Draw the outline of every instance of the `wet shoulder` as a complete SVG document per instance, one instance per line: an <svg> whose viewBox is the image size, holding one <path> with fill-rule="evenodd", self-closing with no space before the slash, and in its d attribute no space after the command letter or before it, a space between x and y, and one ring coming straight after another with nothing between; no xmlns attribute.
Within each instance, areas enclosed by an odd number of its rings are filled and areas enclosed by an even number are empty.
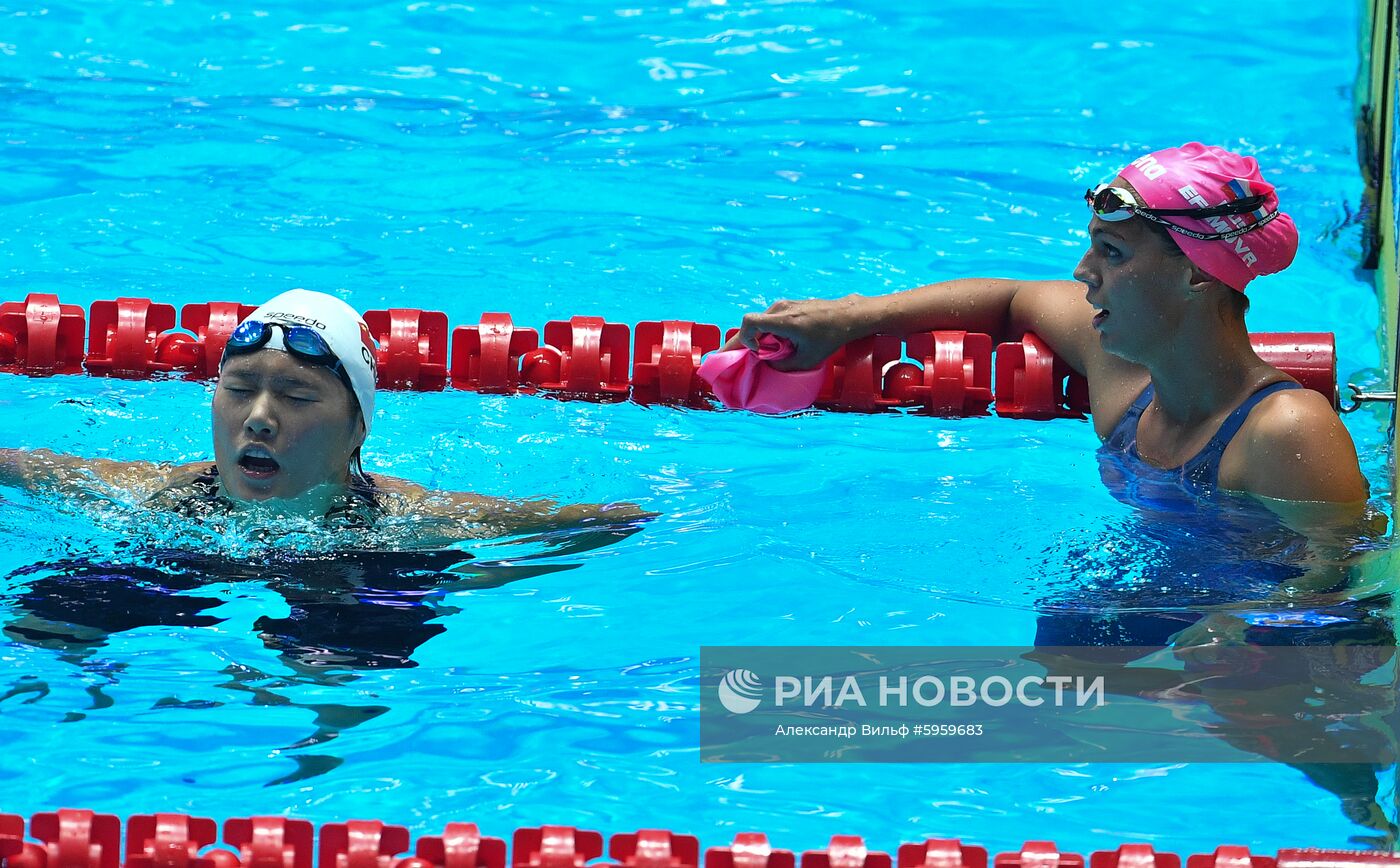
<svg viewBox="0 0 1400 868"><path fill-rule="evenodd" d="M388 515L410 515L420 511L431 492L423 486L401 478L375 473L373 477L375 499L381 510Z"/></svg>
<svg viewBox="0 0 1400 868"><path fill-rule="evenodd" d="M218 486L214 465L208 461L177 465L153 465L148 481L150 490L144 503L151 508L183 511L191 499L210 499L216 495Z"/></svg>
<svg viewBox="0 0 1400 868"><path fill-rule="evenodd" d="M1288 501L1354 502L1366 499L1368 486L1360 471L1354 442L1325 396L1306 388L1280 390L1263 398L1253 408L1221 456L1219 479L1222 488Z"/></svg>

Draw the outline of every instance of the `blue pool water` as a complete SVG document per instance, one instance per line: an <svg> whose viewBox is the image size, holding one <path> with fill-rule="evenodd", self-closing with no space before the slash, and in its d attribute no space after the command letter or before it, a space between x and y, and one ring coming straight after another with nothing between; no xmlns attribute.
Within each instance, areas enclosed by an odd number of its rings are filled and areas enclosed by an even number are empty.
<svg viewBox="0 0 1400 868"><path fill-rule="evenodd" d="M500 309L525 326L584 313L624 322L678 317L727 325L778 298L881 292L954 276L1064 277L1086 241L1080 192L1140 152L1197 138L1257 155L1302 230L1303 246L1292 269L1252 287L1254 331L1334 330L1343 381L1377 381L1376 300L1359 262L1358 181L1351 112L1356 5L1256 1L1092 4L1069 0L894 2L692 0L674 5L391 3L20 2L1 5L0 257L9 299L53 291L72 304L132 294L170 303L262 299L293 285L336 292L361 309L408 305L444 310L459 325ZM727 644L1029 644L1039 602L1110 573L1131 586L1186 581L1176 553L1101 485L1088 424L825 415L777 418L450 393L382 395L366 464L434 487L574 501L634 500L662 514L638 534L597 548L569 538L462 545L476 561L453 573L429 557L392 567L286 559L255 536L161 522L123 502L56 511L54 498L6 491L0 503L0 663L0 762L9 813L76 805L124 814L176 810L220 818L284 810L317 822L373 816L431 833L450 820L475 820L493 835L548 821L605 830L669 827L717 845L750 828L796 850L851 831L881 848L936 835L1000 846L1042 837L1082 851L1134 840L1189 853L1227 842L1256 846L1341 845L1360 833L1329 792L1280 765L702 765L698 760L698 647ZM208 387L196 383L0 378L0 443L116 458L192 461L209 456ZM1346 418L1375 491L1386 489L1384 417L1368 410ZM327 543L295 534L281 543L313 559Z"/></svg>

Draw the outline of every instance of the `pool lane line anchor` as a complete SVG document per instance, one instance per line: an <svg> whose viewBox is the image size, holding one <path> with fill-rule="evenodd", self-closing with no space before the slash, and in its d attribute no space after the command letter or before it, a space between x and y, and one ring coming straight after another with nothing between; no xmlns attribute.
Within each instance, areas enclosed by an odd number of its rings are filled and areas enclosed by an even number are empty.
<svg viewBox="0 0 1400 868"><path fill-rule="evenodd" d="M1380 402L1387 402L1394 403L1397 399L1397 393L1393 391L1384 391L1370 392L1364 391L1362 387L1349 382L1346 387L1351 391L1352 404L1341 406L1339 412L1344 413L1350 413L1360 409L1363 403Z"/></svg>

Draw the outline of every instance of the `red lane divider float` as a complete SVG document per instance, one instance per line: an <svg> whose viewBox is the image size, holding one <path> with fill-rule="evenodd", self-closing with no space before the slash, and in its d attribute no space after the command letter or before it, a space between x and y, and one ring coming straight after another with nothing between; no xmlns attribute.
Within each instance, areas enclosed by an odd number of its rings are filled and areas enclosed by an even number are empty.
<svg viewBox="0 0 1400 868"><path fill-rule="evenodd" d="M636 325L631 399L644 404L660 403L702 407L712 396L710 386L696 374L703 356L721 347L719 326L682 321L644 321Z"/></svg>
<svg viewBox="0 0 1400 868"><path fill-rule="evenodd" d="M538 331L528 328L516 328L508 314L486 313L478 326L459 326L452 331L452 351L451 381L454 388L459 389L495 393L508 393L516 391L520 384L521 357L539 347Z"/></svg>
<svg viewBox="0 0 1400 868"><path fill-rule="evenodd" d="M215 868L213 859L201 857L198 851L218 841L218 826L212 819L196 818L175 814L132 816L128 822L125 868Z"/></svg>
<svg viewBox="0 0 1400 868"><path fill-rule="evenodd" d="M431 391L444 389L448 378L448 321L445 313L412 309L392 309L385 311L367 311L363 317L380 348L377 359L378 383L381 388Z"/></svg>
<svg viewBox="0 0 1400 868"><path fill-rule="evenodd" d="M178 814L135 815L126 822L126 851L121 850L122 826L120 818L87 810L65 809L32 815L27 831L23 817L0 814L0 865L4 868L313 868L367 868L567 868L581 868L604 854L604 835L567 826L515 829L509 855L504 839L483 836L474 823L450 822L442 835L420 837L411 857L408 829L371 819L321 825L318 838L310 822L278 816L231 819L223 824L223 841L230 849L213 848L219 831L214 820ZM595 863L596 868L795 868L793 851L773 849L763 833L738 833L731 845L702 850L697 837L656 829L613 835L606 848L612 863ZM870 850L859 836L835 835L825 850L807 851L800 857L803 868L988 868L988 850L953 839L935 839L899 845L896 862L885 852ZM1182 858L1139 842L1085 855L1063 852L1052 842L1032 841L1017 851L999 853L991 862L997 868L1129 868L1181 868ZM1186 868L1400 868L1400 855L1370 851L1283 849L1274 856L1256 855L1240 846L1222 846L1213 853L1188 856Z"/></svg>
<svg viewBox="0 0 1400 868"><path fill-rule="evenodd" d="M126 823L125 862L122 847L122 822L114 815L69 809L35 814L29 821L26 841L24 817L0 814L0 864L5 868L313 868L386 868L578 868L603 855L603 834L565 825L514 830L509 855L503 839L484 837L474 823L450 823L440 836L421 836L411 856L407 829L370 819L325 824L317 837L308 821L267 815L224 822L224 848L211 848L219 835L215 820L170 813L132 816ZM825 849L802 853L802 868L988 868L987 850L951 839L933 839L900 845L895 862L883 851L870 850L861 837L836 834ZM1180 855L1155 851L1150 844L1130 844L1089 854L1063 853L1051 841L1029 841L1018 850L996 855L994 868L1181 868ZM1214 853L1189 855L1186 868L1400 868L1400 855L1352 850L1280 850L1276 856L1251 854L1245 847L1221 846ZM595 868L701 868L700 839L659 828L611 836L606 849L613 862L595 862ZM791 850L774 850L763 833L741 832L729 846L704 849L703 868L793 868L797 863Z"/></svg>
<svg viewBox="0 0 1400 868"><path fill-rule="evenodd" d="M544 826L539 828L523 828L515 830L512 845L512 868L580 868L590 860L601 856L603 852L603 837L599 832L579 830L568 826Z"/></svg>
<svg viewBox="0 0 1400 868"><path fill-rule="evenodd" d="M860 836L836 835L831 838L827 850L803 852L801 859L801 868L891 868L892 860L889 854L877 851L869 851Z"/></svg>
<svg viewBox="0 0 1400 868"><path fill-rule="evenodd" d="M442 836L425 836L418 840L414 860L402 860L396 868L505 868L507 861L507 847L504 839L482 836L474 823L449 822Z"/></svg>
<svg viewBox="0 0 1400 868"><path fill-rule="evenodd" d="M176 312L173 306L138 298L120 298L114 301L95 301L90 312L89 349L85 359L85 367L92 373L111 376L138 378L174 370L180 364L191 360L188 345L195 340L190 336L171 332L176 324Z"/></svg>
<svg viewBox="0 0 1400 868"><path fill-rule="evenodd" d="M23 302L7 302L0 305L0 369L12 373L81 373L84 352L85 318L82 307L62 304L56 295L32 294Z"/></svg>
<svg viewBox="0 0 1400 868"><path fill-rule="evenodd" d="M776 849L772 849L765 834L760 833L745 832L737 834L731 846L711 848L705 853L705 868L795 868L796 858L793 851Z"/></svg>
<svg viewBox="0 0 1400 868"><path fill-rule="evenodd" d="M606 322L600 317L575 316L566 322L550 321L544 328L544 345L522 356L521 383L567 397L597 400L626 400L630 389L629 366L629 330L626 325Z"/></svg>
<svg viewBox="0 0 1400 868"><path fill-rule="evenodd" d="M698 868L700 861L699 839L689 835L678 835L666 830L642 830L634 834L617 834L610 839L608 855L622 868Z"/></svg>
<svg viewBox="0 0 1400 868"><path fill-rule="evenodd" d="M988 854L985 848L963 845L959 840L941 839L931 839L919 844L902 844L897 851L898 868L986 868L988 861Z"/></svg>
<svg viewBox="0 0 1400 868"><path fill-rule="evenodd" d="M1082 855L1071 853L1061 853L1053 842L1041 841L1031 841L1025 843L1019 852L999 853L994 860L994 868L1084 868L1085 860Z"/></svg>
<svg viewBox="0 0 1400 868"><path fill-rule="evenodd" d="M1080 417L1088 411L1087 381L1054 355L1050 348L1034 334L1027 333L1020 342L1000 344L997 349L995 398L997 415L1014 418L1047 419L1066 417Z"/></svg>
<svg viewBox="0 0 1400 868"><path fill-rule="evenodd" d="M445 312L398 308L364 313L374 341L381 388L432 391L447 388L494 393L539 392L572 399L713 407L713 394L696 373L704 355L722 345L718 326L677 320L640 322L635 329L586 315L547 323L542 333L515 325L508 314L486 313L478 324L451 329ZM1087 383L1033 333L994 348L987 334L942 330L906 336L874 335L847 344L826 361L826 378L815 405L820 408L863 413L908 408L917 413L946 416L985 415L990 404L999 416L1034 419L1081 418L1090 411ZM254 308L228 301L186 305L178 320L186 332L175 331L175 308L135 297L93 302L88 320L80 307L61 304L55 295L30 294L25 301L0 304L0 371L37 375L81 372L120 377L178 374L201 379L213 378L230 333ZM1256 333L1250 339L1261 357L1338 404L1334 339L1330 333ZM85 326L89 347L82 351Z"/></svg>
<svg viewBox="0 0 1400 868"><path fill-rule="evenodd" d="M200 378L211 379L217 376L219 363L229 337L238 324L255 310L253 306L227 302L213 302L187 305L181 311L181 325L195 336L198 351L194 355L194 365L191 370Z"/></svg>

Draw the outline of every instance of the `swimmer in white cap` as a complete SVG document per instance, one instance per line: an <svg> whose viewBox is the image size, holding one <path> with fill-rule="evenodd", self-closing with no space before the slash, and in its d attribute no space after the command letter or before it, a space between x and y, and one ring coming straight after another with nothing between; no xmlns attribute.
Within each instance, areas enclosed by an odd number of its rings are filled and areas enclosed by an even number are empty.
<svg viewBox="0 0 1400 868"><path fill-rule="evenodd" d="M620 521L645 515L631 504L557 506L547 501L512 501L472 494L436 492L404 480L366 474L361 465L361 447L372 424L376 381L375 344L361 316L345 302L322 293L294 288L260 306L234 330L226 346L213 399L214 460L175 467L151 463L84 459L40 450L0 449L0 483L35 488L89 482L93 475L115 487L148 495L148 505L194 515L261 507L284 515L349 517L357 523L372 524L377 514L419 514L504 532L575 525L593 520Z"/></svg>

